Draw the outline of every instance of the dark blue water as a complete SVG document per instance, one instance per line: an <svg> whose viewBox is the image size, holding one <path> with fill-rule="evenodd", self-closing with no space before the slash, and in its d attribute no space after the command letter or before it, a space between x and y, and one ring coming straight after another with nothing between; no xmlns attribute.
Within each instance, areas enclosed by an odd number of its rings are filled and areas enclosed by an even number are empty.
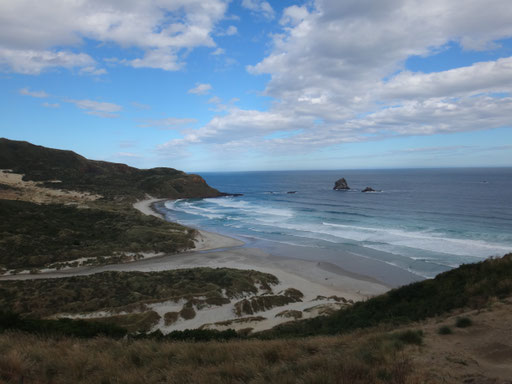
<svg viewBox="0 0 512 384"><path fill-rule="evenodd" d="M189 225L224 233L318 249L319 254L324 250L354 253L366 258L373 258L426 277L430 277L464 263L479 261L490 256L500 256L512 250L512 168L478 169L306 171L227 173L207 173L201 174L210 185L224 192L243 193L243 197L230 197L213 199L169 201L165 205L167 218ZM351 187L351 191L333 191L334 181L344 176ZM366 185L382 192L361 193Z"/></svg>

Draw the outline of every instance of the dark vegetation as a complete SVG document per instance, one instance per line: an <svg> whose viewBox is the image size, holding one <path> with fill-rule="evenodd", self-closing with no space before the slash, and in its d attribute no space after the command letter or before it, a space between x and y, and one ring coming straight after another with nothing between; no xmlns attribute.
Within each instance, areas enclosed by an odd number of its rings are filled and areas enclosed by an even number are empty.
<svg viewBox="0 0 512 384"><path fill-rule="evenodd" d="M358 302L349 308L338 311L332 315L283 324L276 327L269 331L263 332L258 336L271 338L293 336L303 336L323 334L333 334L347 332L360 328L365 328L385 324L399 325L443 314L452 310L465 307L480 308L486 305L490 299L496 298L500 299L512 295L512 254L508 254L500 258L489 259L478 263L463 265L453 270L440 274L435 278L415 283L392 290L387 293L363 302Z"/></svg>
<svg viewBox="0 0 512 384"><path fill-rule="evenodd" d="M274 276L260 272L222 268L196 268L156 272L106 272L85 276L78 276L54 279L47 279L0 281L0 307L23 315L31 315L43 317L59 313L78 313L91 312L104 309L118 311L137 311L144 308L145 303L157 302L184 298L196 305L203 304L197 296L205 296L204 303L214 305L217 301L224 302L222 294L223 289L227 297L233 297L245 292L257 293L259 286L268 287L279 282Z"/></svg>
<svg viewBox="0 0 512 384"><path fill-rule="evenodd" d="M71 151L59 150L47 148L20 141L16 141L0 138L0 169L10 169L15 173L25 174L24 180L41 181L46 187L90 192L102 195L107 198L122 197L134 199L143 197L147 194L157 197L168 198L214 197L222 195L217 190L212 188L198 175L190 175L172 168L137 169L123 164L89 160ZM58 179L59 183L50 182Z"/></svg>
<svg viewBox="0 0 512 384"><path fill-rule="evenodd" d="M63 319L53 320L49 320L29 317L24 318L17 314L10 312L6 312L2 310L0 313L0 333L9 330L14 330L46 336L66 336L84 338L90 338L102 335L116 339L120 338L126 335L127 331L120 326L110 323L104 323L80 320Z"/></svg>
<svg viewBox="0 0 512 384"><path fill-rule="evenodd" d="M473 323L471 319L467 317L458 317L456 321L456 327L461 328L463 328L470 327Z"/></svg>
<svg viewBox="0 0 512 384"><path fill-rule="evenodd" d="M452 329L448 326L443 326L438 329L438 333L441 335L448 335L453 333Z"/></svg>
<svg viewBox="0 0 512 384"><path fill-rule="evenodd" d="M240 339L242 336L234 330L230 329L222 331L205 329L187 329L183 331L173 331L165 335L159 330L156 331L149 334L141 334L132 336L135 339L151 339L161 341L190 341L195 342L218 341L225 341L233 339Z"/></svg>
<svg viewBox="0 0 512 384"><path fill-rule="evenodd" d="M194 231L177 224L166 222L155 217L144 215L132 209L127 210L85 209L57 204L51 205L40 205L22 201L0 200L0 268L9 269L29 269L43 267L53 263L63 262L84 257L98 258L98 262L102 262L104 257L122 253L157 252L173 253L193 246Z"/></svg>

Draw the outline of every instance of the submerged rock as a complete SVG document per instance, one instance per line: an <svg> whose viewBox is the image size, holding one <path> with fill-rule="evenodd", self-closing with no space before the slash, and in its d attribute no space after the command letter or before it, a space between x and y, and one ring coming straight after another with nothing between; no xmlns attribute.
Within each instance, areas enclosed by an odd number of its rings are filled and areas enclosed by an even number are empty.
<svg viewBox="0 0 512 384"><path fill-rule="evenodd" d="M350 188L348 185L346 180L344 179L346 178L341 178L335 182L334 190L349 190Z"/></svg>
<svg viewBox="0 0 512 384"><path fill-rule="evenodd" d="M361 191L364 192L376 192L376 190L374 190L374 189L370 187L367 187Z"/></svg>
<svg viewBox="0 0 512 384"><path fill-rule="evenodd" d="M297 193L297 191L288 191L287 194L293 194Z"/></svg>

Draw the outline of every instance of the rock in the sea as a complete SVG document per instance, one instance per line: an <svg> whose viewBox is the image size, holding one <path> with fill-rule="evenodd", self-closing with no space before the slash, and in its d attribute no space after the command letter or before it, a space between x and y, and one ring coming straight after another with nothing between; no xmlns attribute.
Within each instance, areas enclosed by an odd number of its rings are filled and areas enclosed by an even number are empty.
<svg viewBox="0 0 512 384"><path fill-rule="evenodd" d="M297 191L288 191L287 194L293 194L297 193Z"/></svg>
<svg viewBox="0 0 512 384"><path fill-rule="evenodd" d="M350 188L348 185L346 180L344 179L346 178L341 178L335 182L334 190L349 190Z"/></svg>
<svg viewBox="0 0 512 384"><path fill-rule="evenodd" d="M366 187L366 188L361 191L363 192L377 192L372 188L370 187Z"/></svg>

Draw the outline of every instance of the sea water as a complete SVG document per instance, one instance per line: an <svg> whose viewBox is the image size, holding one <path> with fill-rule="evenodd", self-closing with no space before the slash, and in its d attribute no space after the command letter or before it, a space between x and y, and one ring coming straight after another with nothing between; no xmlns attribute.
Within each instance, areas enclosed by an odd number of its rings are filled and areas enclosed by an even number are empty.
<svg viewBox="0 0 512 384"><path fill-rule="evenodd" d="M430 277L465 263L476 262L492 256L500 256L512 251L512 168L474 169L440 169L251 172L235 173L201 173L208 184L223 192L244 194L242 196L205 199L185 199L167 202L159 207L169 219L187 225L251 240L304 247L308 249L307 258L314 260L327 252L335 262L337 256L342 266L343 255L347 253L389 264L423 277ZM334 182L341 177L345 177L351 189L347 191L333 191ZM377 192L361 192L367 186L373 187Z"/></svg>

